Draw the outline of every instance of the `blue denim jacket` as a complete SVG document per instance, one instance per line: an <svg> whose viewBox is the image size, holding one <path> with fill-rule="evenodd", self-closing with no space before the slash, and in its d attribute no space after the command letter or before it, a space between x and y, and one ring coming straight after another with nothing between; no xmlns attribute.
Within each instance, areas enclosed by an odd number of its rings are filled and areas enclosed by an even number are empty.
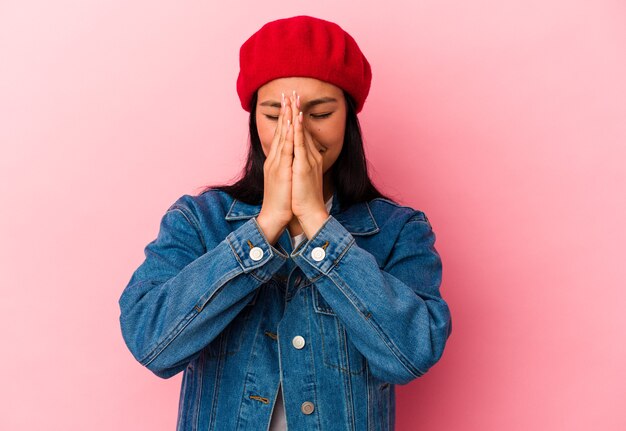
<svg viewBox="0 0 626 431"><path fill-rule="evenodd" d="M262 205L249 205L213 188L197 196L183 195L174 202L163 215L157 237L145 247L145 260L136 270L119 298L121 334L136 360L161 378L169 378L184 370L180 394L177 430L267 430L281 381L288 430L393 430L395 422L395 384L406 384L427 372L440 359L451 330L451 313L439 290L442 278L442 261L434 246L435 235L425 213L381 198L352 206L340 213L338 196L335 192L329 217L315 235L294 249L286 228L273 246L267 241L256 220Z"/></svg>

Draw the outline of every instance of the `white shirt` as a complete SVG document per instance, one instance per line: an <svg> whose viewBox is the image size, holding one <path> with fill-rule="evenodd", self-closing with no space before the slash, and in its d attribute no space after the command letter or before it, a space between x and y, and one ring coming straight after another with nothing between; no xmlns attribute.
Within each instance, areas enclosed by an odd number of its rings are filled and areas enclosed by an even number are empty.
<svg viewBox="0 0 626 431"><path fill-rule="evenodd" d="M269 431L286 431L286 418L285 414L282 390L282 386L280 383L276 402L272 414ZM294 251L297 248L299 244L307 239L304 232L291 238ZM332 195L326 203L326 207L329 213L332 205Z"/></svg>

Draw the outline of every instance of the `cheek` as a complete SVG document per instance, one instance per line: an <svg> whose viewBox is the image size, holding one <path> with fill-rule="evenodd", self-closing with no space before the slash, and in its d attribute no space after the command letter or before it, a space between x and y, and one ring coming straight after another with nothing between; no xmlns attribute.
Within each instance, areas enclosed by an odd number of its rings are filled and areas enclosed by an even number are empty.
<svg viewBox="0 0 626 431"><path fill-rule="evenodd" d="M342 143L345 129L345 120L337 119L327 120L323 123L313 124L309 129L311 134L321 143L328 148L337 146L337 145Z"/></svg>
<svg viewBox="0 0 626 431"><path fill-rule="evenodd" d="M257 129L259 134L259 138L261 142L266 157L269 152L274 133L275 133L276 123L269 123L265 121L257 122Z"/></svg>
<svg viewBox="0 0 626 431"><path fill-rule="evenodd" d="M332 147L334 151L339 152L343 144L344 137L345 131L345 120L341 120L336 122L328 131L328 140Z"/></svg>

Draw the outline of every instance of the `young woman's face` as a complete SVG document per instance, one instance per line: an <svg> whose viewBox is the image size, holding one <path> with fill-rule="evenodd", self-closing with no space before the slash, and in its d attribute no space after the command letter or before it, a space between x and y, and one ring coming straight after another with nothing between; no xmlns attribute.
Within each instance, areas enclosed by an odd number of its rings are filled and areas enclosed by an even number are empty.
<svg viewBox="0 0 626 431"><path fill-rule="evenodd" d="M342 90L334 85L317 79L305 77L291 77L272 80L258 89L258 93L256 109L256 122L260 139L265 155L268 155L277 125L277 120L280 109L282 94L284 92L286 98L292 94L294 89L300 97L300 109L303 113L303 127L311 136L312 141L323 157L323 173L327 172L337 159L342 149L345 129L346 115L346 101Z"/></svg>

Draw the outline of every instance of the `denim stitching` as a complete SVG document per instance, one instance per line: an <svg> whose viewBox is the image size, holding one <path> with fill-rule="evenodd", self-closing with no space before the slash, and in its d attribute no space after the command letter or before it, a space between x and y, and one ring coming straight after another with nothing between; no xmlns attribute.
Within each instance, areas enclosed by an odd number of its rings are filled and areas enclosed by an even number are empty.
<svg viewBox="0 0 626 431"><path fill-rule="evenodd" d="M140 361L144 366L148 365L161 354L166 347L170 344L199 313L195 305L193 311L187 314L170 332L165 335L161 341L157 342L150 352ZM228 273L221 279L216 282L218 286L207 299L202 306L202 310L220 288L232 278L226 278L239 271L235 270ZM226 280L222 282L225 278Z"/></svg>
<svg viewBox="0 0 626 431"><path fill-rule="evenodd" d="M199 313L206 307L207 303L211 300L224 285L229 282L242 272L239 267L233 270L225 274L222 278L217 280L214 285L218 285L217 286L207 299L201 304L200 308L198 308L198 304L194 305L194 309Z"/></svg>
<svg viewBox="0 0 626 431"><path fill-rule="evenodd" d="M341 365L340 360L342 358L337 358L340 365L336 365L327 360L327 357L333 357L333 353L328 350L328 344L332 344L330 342L325 340L329 337L324 335L326 331L324 329L325 322L324 319L333 319L334 326L336 331L337 339L340 340L344 338L341 333L343 331L344 335L346 330L341 328L337 317L334 315L325 318L319 315L325 313L318 313L318 317L317 317L320 328L320 335L322 340L321 344L322 348L322 357L324 365L329 368L337 370L343 374L360 375L363 373L363 365L354 369L350 366L349 357L346 353L345 357L346 361L345 367ZM338 341L339 346L338 347L337 354L342 349L341 341Z"/></svg>
<svg viewBox="0 0 626 431"><path fill-rule="evenodd" d="M220 384L222 377L225 360L224 356L219 356L217 359L215 380L214 385L215 391L215 395L211 404L211 411L209 425L209 430L213 430L217 419L216 414L218 403L220 390L223 385ZM221 350L221 344L220 347Z"/></svg>
<svg viewBox="0 0 626 431"><path fill-rule="evenodd" d="M404 355L390 338L386 336L377 323L374 318L371 317L364 320L370 323L374 328L379 337L398 360L409 372L413 377L419 377L424 374L424 372L409 362ZM349 286L340 278L338 274L335 274L336 278L341 281L341 285L337 283L333 277L329 275L329 277L335 285L353 304L355 309L365 318L362 310L355 302L352 298L359 299L349 290ZM351 293L349 296L347 292Z"/></svg>
<svg viewBox="0 0 626 431"><path fill-rule="evenodd" d="M246 268L237 251L236 248L228 237L226 239L230 246L236 259L241 267L241 271L248 274L252 276L256 279L263 283L267 282L271 278L262 278L258 277L255 273L257 272L261 272L260 269L264 264L268 263L271 258L271 254L269 259L267 259L253 266ZM247 273L245 269L249 269Z"/></svg>
<svg viewBox="0 0 626 431"><path fill-rule="evenodd" d="M192 377L195 377L195 371L193 367L189 364L185 370L183 376L179 402L178 411L177 430L183 430L183 423L185 423L187 419L187 414L192 410L188 408L189 398L192 394L187 391L189 385L189 381Z"/></svg>
<svg viewBox="0 0 626 431"><path fill-rule="evenodd" d="M177 336L198 314L192 311L187 314L170 332L165 335L163 340L156 345L140 362L146 367L158 357L163 351Z"/></svg>
<svg viewBox="0 0 626 431"><path fill-rule="evenodd" d="M318 280L324 276L330 274L334 269L338 266L339 262L356 241L353 237L342 251L340 255L334 260L327 272L328 274L326 274L319 269L316 265L312 264L305 256L304 259L321 272L317 276L311 279L312 283Z"/></svg>
<svg viewBox="0 0 626 431"><path fill-rule="evenodd" d="M317 419L318 425L318 429L322 429L320 420L320 416L319 409L320 405L318 401L317 392L317 386L313 385L314 391L313 390L314 403L314 407L318 410ZM311 363L313 364L312 369L314 376L314 381L316 382L318 381L316 373L315 360L315 356L311 347L309 352L311 359ZM307 312L307 320L308 334L311 334L311 317ZM304 309L309 309L309 307L307 295L303 295L304 305Z"/></svg>
<svg viewBox="0 0 626 431"><path fill-rule="evenodd" d="M244 376L244 384L242 397L241 399L243 400L247 393L248 381L248 376L250 373L250 369L252 360L250 356L246 365L246 370ZM242 416L243 401L239 402L237 416L237 420L235 425L235 429L240 429L240 423ZM256 345L260 338L259 336L259 332L261 329L260 323L256 328L253 339L253 342L251 347L252 351L255 351Z"/></svg>
<svg viewBox="0 0 626 431"><path fill-rule="evenodd" d="M347 394L345 406L346 412L346 416L349 420L352 426L353 431L355 426L354 409L354 403L352 395L351 377L350 376L351 372L350 365L350 357L348 353L348 349L346 335L345 330L338 326L338 327L343 334L339 338L340 344L341 344L340 348L343 348L345 357L346 366L348 373L343 375L343 379Z"/></svg>
<svg viewBox="0 0 626 431"><path fill-rule="evenodd" d="M194 217L186 213L187 209L183 206L178 204L173 204L168 210L167 212L170 212L178 210L181 213L194 229L205 251L207 250L207 246L201 233L202 232L199 226L196 222Z"/></svg>
<svg viewBox="0 0 626 431"><path fill-rule="evenodd" d="M199 419L203 388L204 369L205 363L205 352L206 351L202 350L197 363L198 363L197 384L198 384L197 393L197 400L194 411L193 429L197 430L199 426Z"/></svg>

